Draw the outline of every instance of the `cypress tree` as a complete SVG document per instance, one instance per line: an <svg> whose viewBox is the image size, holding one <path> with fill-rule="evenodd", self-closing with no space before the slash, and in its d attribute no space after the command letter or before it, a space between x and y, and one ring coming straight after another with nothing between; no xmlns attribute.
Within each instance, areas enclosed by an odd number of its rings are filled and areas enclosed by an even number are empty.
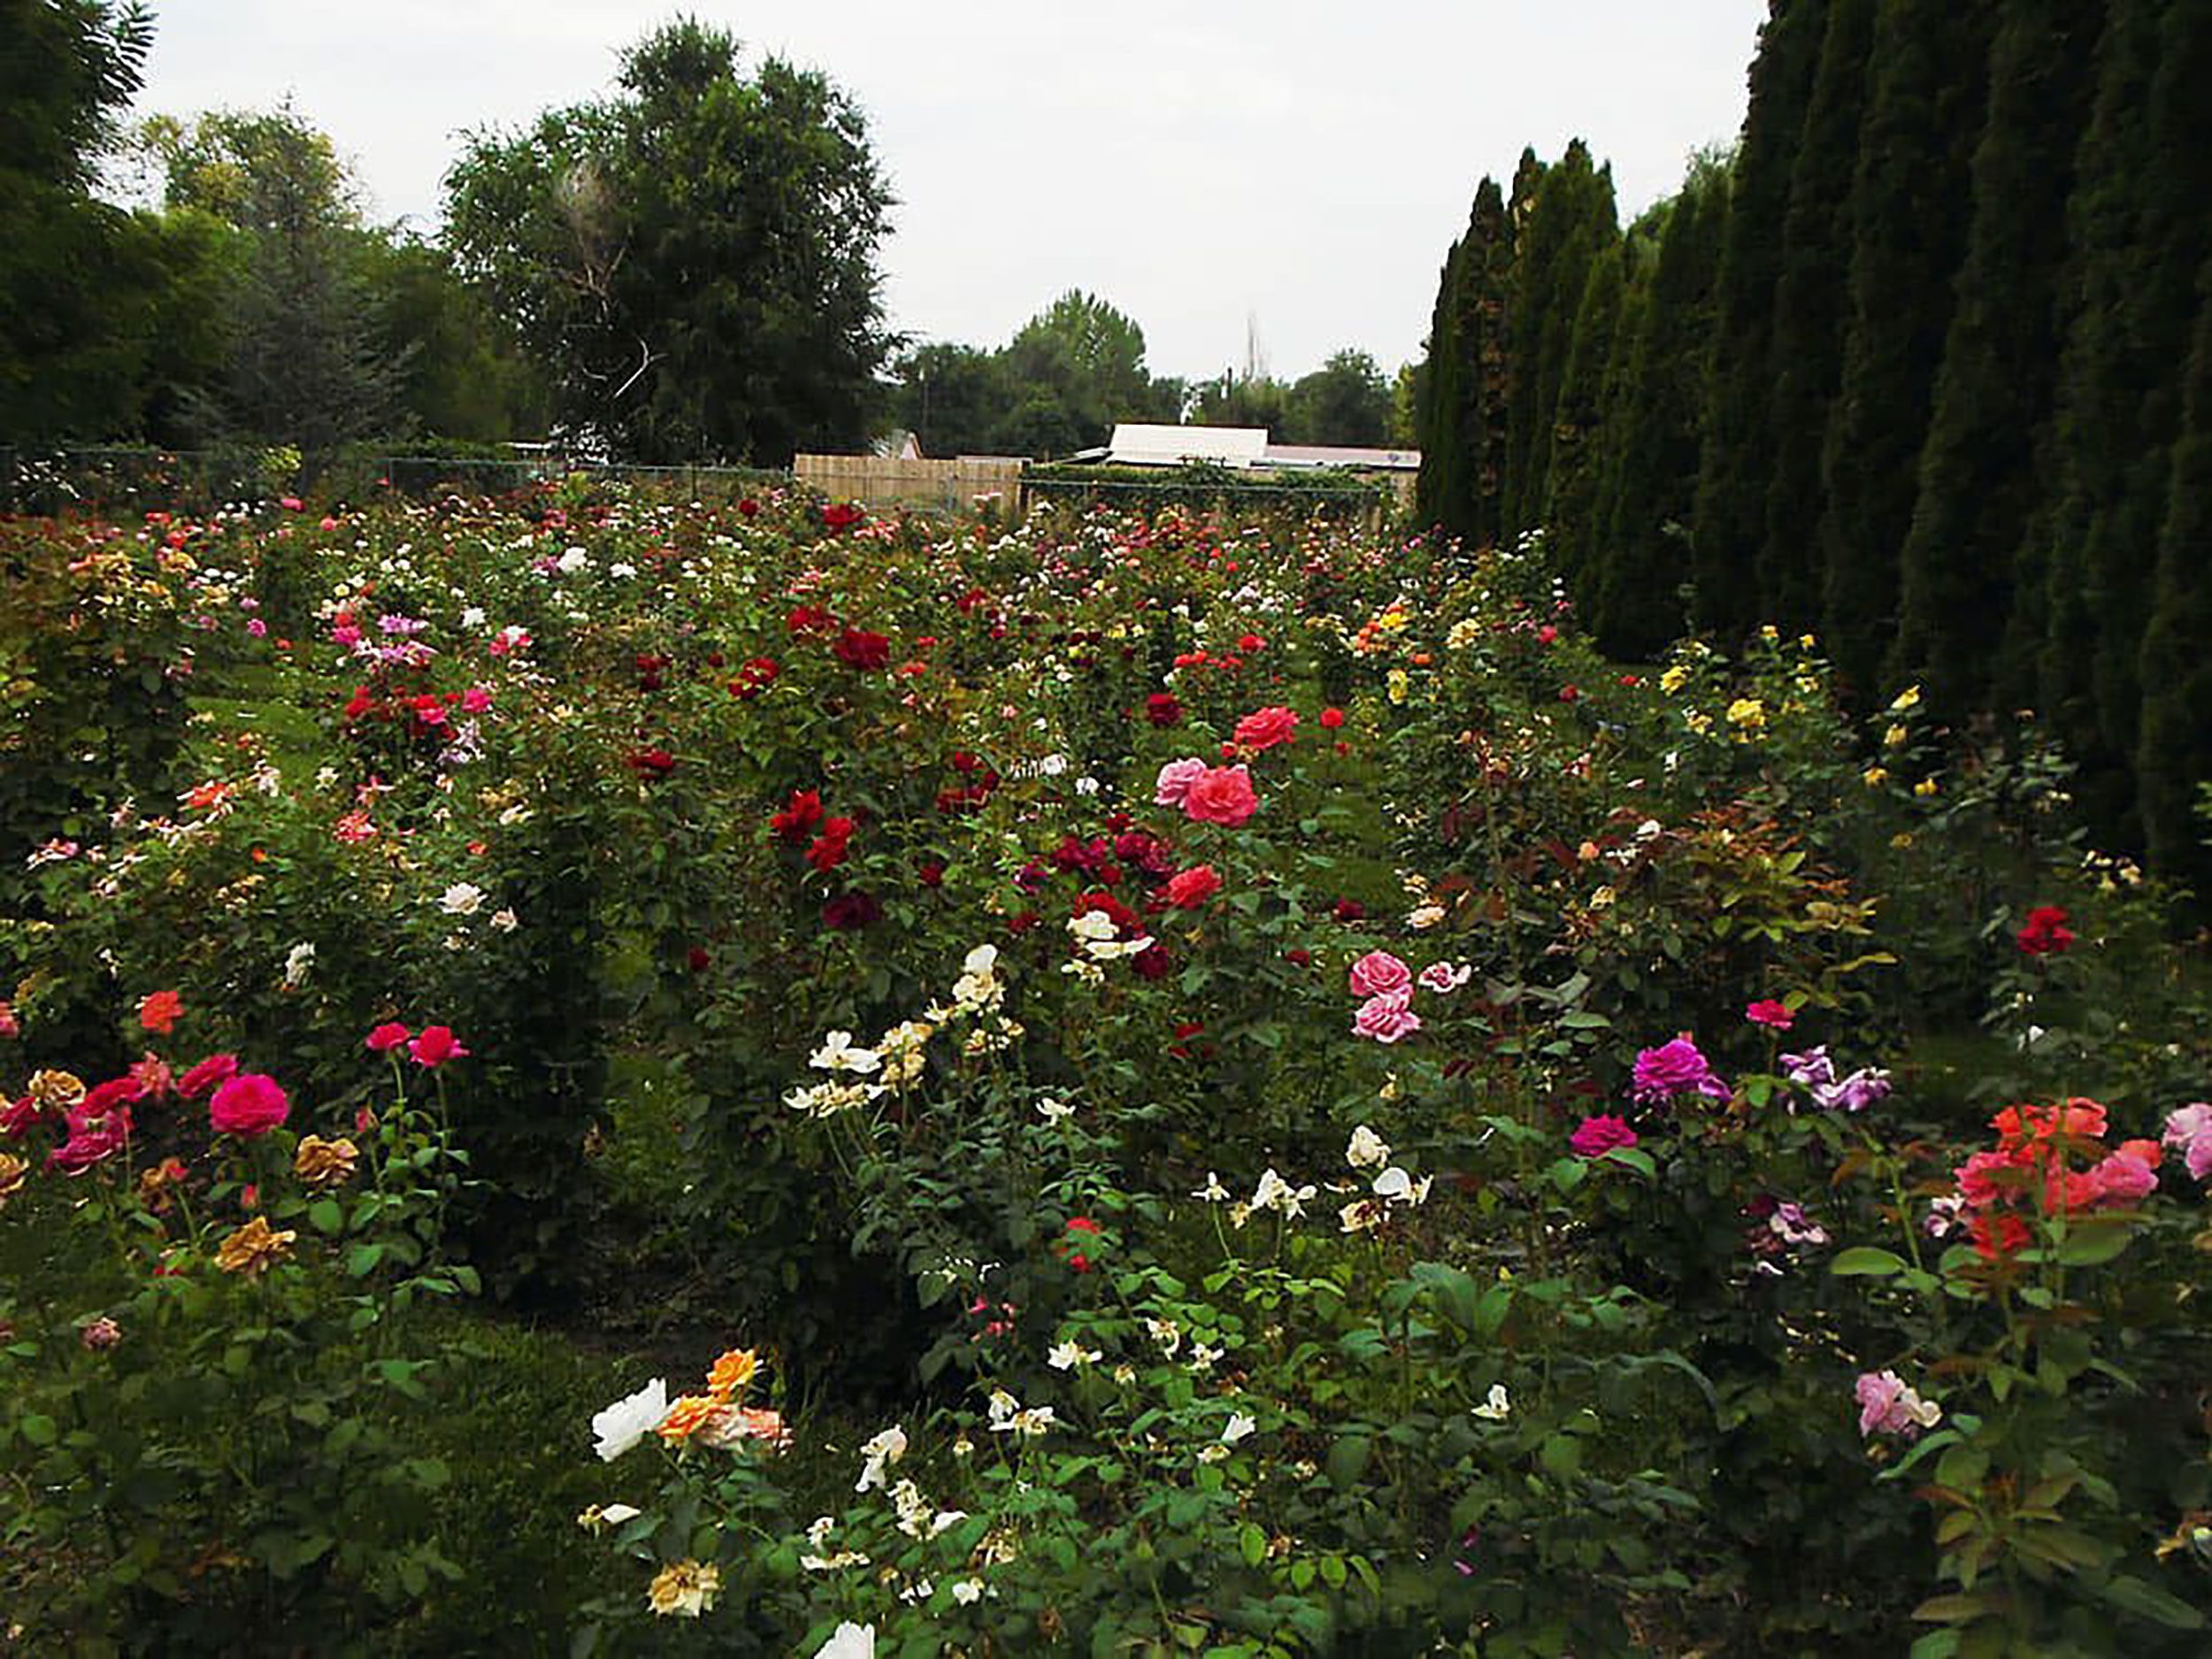
<svg viewBox="0 0 2212 1659"><path fill-rule="evenodd" d="M1951 716L2016 693L2001 674L1992 642L2002 635L2014 598L2016 552L2043 488L2035 454L2050 408L2057 358L2053 303L2063 249L2062 223L2102 6L2077 0L2008 0L1991 50L1986 113L1971 167L1971 217L1919 470L1919 490L1901 558L1900 621L1888 667L1894 679L1924 680L1936 708Z"/></svg>
<svg viewBox="0 0 2212 1659"><path fill-rule="evenodd" d="M1604 529L1586 578L1587 624L1608 653L1635 661L1653 657L1678 632L1683 617L1674 597L1690 577L1689 548L1684 533L1698 489L1701 416L1704 411L1716 296L1731 197L1725 172L1693 173L1663 227L1648 296L1640 297L1623 388L1608 414L1608 426L1618 432L1606 486Z"/></svg>
<svg viewBox="0 0 2212 1659"><path fill-rule="evenodd" d="M1578 586L1594 540L1592 517L1597 505L1607 411L1607 376L1617 365L1616 347L1630 242L1622 238L1602 250L1591 264L1578 311L1555 410L1542 521L1553 568L1572 590Z"/></svg>
<svg viewBox="0 0 2212 1659"><path fill-rule="evenodd" d="M1818 0L1772 0L1749 74L1749 99L1736 165L1720 273L1701 464L1694 514L1694 569L1699 622L1732 639L1747 633L1758 619L1755 563L1765 537L1766 497L1774 466L1770 425L1774 307L1790 181L1819 55L1824 11Z"/></svg>
<svg viewBox="0 0 2212 1659"><path fill-rule="evenodd" d="M1467 229L1447 261L1432 328L1422 429L1423 463L1416 495L1424 516L1474 546L1494 541L1498 532L1498 496L1502 471L1506 360L1504 326L1511 257L1510 228L1504 197L1495 180L1485 177L1477 191Z"/></svg>
<svg viewBox="0 0 2212 1659"><path fill-rule="evenodd" d="M2100 50L2097 102L2082 142L2068 225L2075 257L2061 294L2068 326L2053 427L2054 503L2047 518L2045 638L2039 678L2044 710L2081 764L2078 788L2093 826L2128 842L2139 833L2131 796L2141 691L2138 672L2171 474L2169 449L2179 427L2199 266L2212 250L2204 202L2212 184L2212 108L2203 78L2212 71L2212 6L2200 0L2116 0Z"/></svg>
<svg viewBox="0 0 2212 1659"><path fill-rule="evenodd" d="M1792 173L1774 307L1771 398L1768 408L1773 465L1764 500L1764 531L1756 564L1762 617L1798 633L1818 620L1821 579L1813 533L1823 510L1820 465L1831 404L1839 379L1851 248L1851 194L1861 156L1860 133L1873 37L1875 0L1831 0L1809 103Z"/></svg>
<svg viewBox="0 0 2212 1659"><path fill-rule="evenodd" d="M1418 379L1415 412L1415 440L1422 457L1416 484L1416 509L1425 525L1441 526L1468 515L1467 489L1462 465L1461 410L1463 400L1463 348L1458 327L1459 296L1468 239L1455 240L1442 267L1427 341L1425 367Z"/></svg>
<svg viewBox="0 0 2212 1659"><path fill-rule="evenodd" d="M1577 319L1593 262L1619 235L1610 167L1597 168L1585 142L1571 141L1559 161L1544 170L1517 248L1513 282L1511 403L1509 410L1503 530L1512 535L1540 523L1548 496L1547 482L1559 402Z"/></svg>
<svg viewBox="0 0 2212 1659"><path fill-rule="evenodd" d="M1900 549L1911 526L1918 454L1925 436L1934 381L1952 312L1952 280L1964 255L1971 157L1985 109L1987 58L1995 27L1995 0L1883 0L1875 25L1872 82L1852 191L1847 334L1821 464L1825 502L1816 536L1823 587L1823 630L1829 653L1850 687L1870 697L1896 622Z"/></svg>
<svg viewBox="0 0 2212 1659"><path fill-rule="evenodd" d="M2153 612L2144 637L2139 666L2143 694L2136 762L2140 810L2148 852L2154 865L2191 880L2201 898L2212 897L2212 856L2206 846L2207 824L2194 813L2200 787L2212 779L2212 654L2205 647L2212 638L2212 258L2207 258L2196 283L2199 314L2188 365L2185 411L2180 431L2171 447L2167 514L2161 534Z"/></svg>

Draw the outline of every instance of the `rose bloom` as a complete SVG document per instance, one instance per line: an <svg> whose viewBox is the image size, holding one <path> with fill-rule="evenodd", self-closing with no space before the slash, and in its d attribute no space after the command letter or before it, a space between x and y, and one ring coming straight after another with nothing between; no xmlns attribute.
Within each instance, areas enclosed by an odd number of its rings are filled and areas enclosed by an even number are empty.
<svg viewBox="0 0 2212 1659"><path fill-rule="evenodd" d="M434 1025L426 1028L409 1044L410 1053L419 1064L434 1069L450 1060L467 1056L470 1052L457 1041L449 1027Z"/></svg>
<svg viewBox="0 0 2212 1659"><path fill-rule="evenodd" d="M296 1151L295 1173L311 1188L339 1185L354 1176L359 1149L350 1139L326 1140L311 1133L301 1140Z"/></svg>
<svg viewBox="0 0 2212 1659"><path fill-rule="evenodd" d="M757 1357L753 1350L727 1350L714 1362L708 1374L709 1393L718 1401L727 1402L735 1392L749 1384L758 1370Z"/></svg>
<svg viewBox="0 0 2212 1659"><path fill-rule="evenodd" d="M1190 783L1180 802L1186 815L1194 821L1209 822L1232 828L1241 826L1253 816L1258 803L1247 767L1240 765L1208 769Z"/></svg>
<svg viewBox="0 0 2212 1659"><path fill-rule="evenodd" d="M26 1160L10 1154L0 1153L0 1205L20 1190L26 1183L30 1165Z"/></svg>
<svg viewBox="0 0 2212 1659"><path fill-rule="evenodd" d="M189 1069L176 1085L177 1092L185 1098L194 1100L238 1073L238 1063L235 1055L218 1054L205 1058Z"/></svg>
<svg viewBox="0 0 2212 1659"><path fill-rule="evenodd" d="M1165 895L1170 904L1182 909L1198 909L1222 887L1221 879L1210 865L1202 864L1177 872L1166 884Z"/></svg>
<svg viewBox="0 0 2212 1659"><path fill-rule="evenodd" d="M288 1256L296 1235L294 1231L272 1231L265 1216L258 1216L225 1239L219 1248L216 1259L218 1267L225 1271L257 1277Z"/></svg>
<svg viewBox="0 0 2212 1659"><path fill-rule="evenodd" d="M1170 693L1153 693L1147 697L1146 716L1151 725L1164 728L1176 725L1181 718L1182 709L1179 700Z"/></svg>
<svg viewBox="0 0 2212 1659"><path fill-rule="evenodd" d="M1744 1010L1747 1021L1780 1032L1787 1032L1793 1023L1794 1014L1786 1005L1778 1001L1769 999L1753 1002Z"/></svg>
<svg viewBox="0 0 2212 1659"><path fill-rule="evenodd" d="M1718 1100L1729 1099L1730 1090L1712 1071L1709 1064L1691 1038L1684 1034L1658 1048L1640 1051L1633 1067L1633 1094L1640 1102L1661 1103L1676 1095L1693 1093Z"/></svg>
<svg viewBox="0 0 2212 1659"><path fill-rule="evenodd" d="M407 1042L411 1033L408 1026L397 1022L388 1022L374 1028L366 1037L365 1045L369 1049L378 1052L388 1052Z"/></svg>
<svg viewBox="0 0 2212 1659"><path fill-rule="evenodd" d="M1375 950L1364 955L1352 964L1349 974L1350 995L1363 998L1405 990L1411 982L1410 971L1403 961L1387 951Z"/></svg>
<svg viewBox="0 0 2212 1659"><path fill-rule="evenodd" d="M1616 1148L1633 1148L1640 1140L1632 1128L1620 1117L1609 1115L1587 1117L1570 1138L1571 1148L1576 1155L1586 1159L1596 1158Z"/></svg>
<svg viewBox="0 0 2212 1659"><path fill-rule="evenodd" d="M1286 706L1269 706L1243 717L1233 729L1233 736L1234 743L1248 749L1262 750L1293 741L1300 722L1299 716Z"/></svg>
<svg viewBox="0 0 2212 1659"><path fill-rule="evenodd" d="M1379 994L1366 999L1356 1011L1352 1029L1354 1034L1390 1045L1419 1030L1423 1022L1409 1010L1410 992L1403 989Z"/></svg>
<svg viewBox="0 0 2212 1659"><path fill-rule="evenodd" d="M654 1432L667 1444L675 1445L688 1440L731 1409L725 1402L711 1395L683 1396L673 1402Z"/></svg>
<svg viewBox="0 0 2212 1659"><path fill-rule="evenodd" d="M1341 710L1334 707L1324 708L1319 717L1319 723L1325 729L1333 731L1340 728L1345 724L1345 715Z"/></svg>
<svg viewBox="0 0 2212 1659"><path fill-rule="evenodd" d="M687 1560L665 1566L654 1578L649 1589L649 1604L655 1614L697 1618L713 1607L722 1584L718 1568L713 1564ZM831 512L851 512L852 509L825 509L826 521ZM830 526L837 529L852 521L847 518Z"/></svg>
<svg viewBox="0 0 2212 1659"><path fill-rule="evenodd" d="M1200 779L1207 775L1210 769L1204 761L1194 758L1168 762L1161 769L1156 780L1155 804L1164 806L1182 806L1192 786Z"/></svg>
<svg viewBox="0 0 2212 1659"><path fill-rule="evenodd" d="M163 1035L172 1034L176 1021L183 1010L180 995L173 989L154 992L142 1000L139 1011L140 1023L144 1030Z"/></svg>
<svg viewBox="0 0 2212 1659"><path fill-rule="evenodd" d="M890 642L887 637L879 634L846 627L833 648L833 655L849 666L861 671L877 671L887 666L890 655Z"/></svg>
<svg viewBox="0 0 2212 1659"><path fill-rule="evenodd" d="M243 1074L231 1078L216 1090L210 1105L211 1125L217 1133L255 1137L281 1125L288 1117L289 1102L284 1089L272 1078L265 1074Z"/></svg>

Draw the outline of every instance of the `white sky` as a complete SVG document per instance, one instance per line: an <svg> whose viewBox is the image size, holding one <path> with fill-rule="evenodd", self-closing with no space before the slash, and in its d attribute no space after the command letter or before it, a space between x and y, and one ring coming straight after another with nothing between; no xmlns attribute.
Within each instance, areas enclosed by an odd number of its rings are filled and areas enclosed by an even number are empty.
<svg viewBox="0 0 2212 1659"><path fill-rule="evenodd" d="M465 128L512 124L605 90L619 49L683 8L734 31L752 54L768 50L826 71L867 111L875 152L899 199L883 255L892 323L918 335L994 347L1069 287L1097 292L1144 328L1152 371L1202 379L1242 363L1249 317L1272 373L1294 379L1342 345L1368 349L1388 373L1420 349L1442 257L1485 171L1507 178L1525 142L1549 158L1577 134L1612 164L1624 217L1673 189L1692 149L1735 135L1763 0L1135 0L1079 6L1008 0L692 0L689 8L653 0L155 0L157 34L140 110L186 115L211 107L265 108L290 92L302 116L331 133L367 187L374 216L435 227L442 179Z"/></svg>

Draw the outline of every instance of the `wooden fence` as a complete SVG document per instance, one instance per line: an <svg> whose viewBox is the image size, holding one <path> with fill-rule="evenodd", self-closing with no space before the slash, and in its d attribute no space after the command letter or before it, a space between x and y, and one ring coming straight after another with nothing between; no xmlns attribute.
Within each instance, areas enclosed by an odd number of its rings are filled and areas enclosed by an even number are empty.
<svg viewBox="0 0 2212 1659"><path fill-rule="evenodd" d="M866 456L802 453L795 457L793 471L798 480L818 489L834 500L853 501L871 505L918 504L964 510L978 495L1002 495L1011 506L1018 503L1023 463L1014 458L906 459Z"/></svg>

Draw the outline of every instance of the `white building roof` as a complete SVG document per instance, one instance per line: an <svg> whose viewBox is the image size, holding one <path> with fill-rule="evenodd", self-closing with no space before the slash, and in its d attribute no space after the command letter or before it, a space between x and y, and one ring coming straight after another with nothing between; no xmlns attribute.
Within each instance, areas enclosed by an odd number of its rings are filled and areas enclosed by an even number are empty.
<svg viewBox="0 0 2212 1659"><path fill-rule="evenodd" d="M1107 460L1115 465L1172 465L1193 460L1243 468L1259 464L1269 443L1267 429L1218 427L1119 422L1115 427Z"/></svg>

